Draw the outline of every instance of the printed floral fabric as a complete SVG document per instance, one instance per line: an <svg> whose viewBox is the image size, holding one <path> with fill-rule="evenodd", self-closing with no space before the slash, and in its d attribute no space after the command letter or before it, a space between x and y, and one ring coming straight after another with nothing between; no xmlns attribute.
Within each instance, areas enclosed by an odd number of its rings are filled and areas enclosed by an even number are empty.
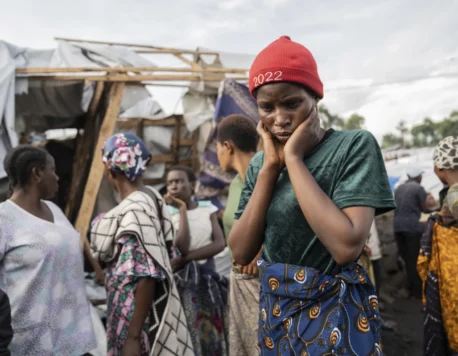
<svg viewBox="0 0 458 356"><path fill-rule="evenodd" d="M133 181L145 172L151 156L142 140L136 136L130 133L120 133L109 138L102 149L103 161L110 169L118 173L123 174L130 180Z"/></svg>
<svg viewBox="0 0 458 356"><path fill-rule="evenodd" d="M322 274L316 269L281 263L269 264L262 258L258 262L261 286L258 340L262 356L277 356L296 355L313 356L336 355L373 355L378 356L383 354L380 345L380 333L381 319L379 315L378 300L373 286L364 268L356 264L346 266L335 276Z"/></svg>
<svg viewBox="0 0 458 356"><path fill-rule="evenodd" d="M134 235L125 235L120 238L119 242L122 246L118 259L108 266L106 280L108 304L107 331L108 343L108 356L114 356L121 355L123 345L127 337L127 332L135 307L135 296L136 288L139 278L145 277L165 279L163 272L155 265L153 260L146 252ZM149 320L145 321L141 338L142 356L148 356L150 352L150 342L148 338Z"/></svg>

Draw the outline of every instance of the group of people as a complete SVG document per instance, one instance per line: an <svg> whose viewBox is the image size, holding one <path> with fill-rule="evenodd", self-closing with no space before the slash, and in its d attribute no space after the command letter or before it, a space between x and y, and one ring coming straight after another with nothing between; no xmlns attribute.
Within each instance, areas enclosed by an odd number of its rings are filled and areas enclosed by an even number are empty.
<svg viewBox="0 0 458 356"><path fill-rule="evenodd" d="M456 280L458 271L458 138L449 136L443 139L436 147L434 151L434 172L445 187L440 194L439 205L435 200L421 185L423 172L420 168L409 169L407 182L398 186L395 192L395 198L397 206L394 221L394 229L400 255L404 261L410 296L416 299L422 299L424 306L424 355L458 355L458 293Z"/></svg>
<svg viewBox="0 0 458 356"><path fill-rule="evenodd" d="M380 333L381 320L376 289L365 269L358 264L374 226L374 217L395 209L395 203L378 143L368 131L341 131L321 128L317 104L325 95L315 59L305 47L284 35L260 52L250 68L249 89L258 106L259 122L258 127L243 115L230 115L217 128L217 154L222 171L238 173L231 184L221 229L216 208L210 202L194 200L195 174L187 167L173 166L167 173L167 192L163 198L154 188L143 185L142 178L151 157L143 142L131 133L120 133L108 139L101 151L108 181L118 194L120 202L114 209L95 218L91 227L91 243L94 256L106 266L108 355L190 355L383 355ZM57 192L58 182L53 159L43 149L20 145L8 153L5 164L12 190L11 198L0 205L0 287L10 300L13 330L6 328L0 331L0 348L7 337L12 355L85 355L95 347L84 282L82 252L79 236L59 209L47 200ZM451 186L449 196L453 195L456 163L448 148L454 141L441 146L438 155L438 175ZM230 279L217 273L215 258L226 246L225 236L233 259ZM444 231L442 240L432 239L432 251L423 245L429 268L428 274L431 286L445 274L434 273L435 249L450 235ZM447 213L454 217L455 202L448 199ZM259 137L263 144L263 151L257 152ZM8 299L0 293L0 302Z"/></svg>

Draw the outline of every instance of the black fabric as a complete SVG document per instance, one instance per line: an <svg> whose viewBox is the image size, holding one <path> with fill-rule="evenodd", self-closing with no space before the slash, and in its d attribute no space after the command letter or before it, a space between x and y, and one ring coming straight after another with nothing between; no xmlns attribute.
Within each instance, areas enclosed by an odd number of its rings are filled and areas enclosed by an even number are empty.
<svg viewBox="0 0 458 356"><path fill-rule="evenodd" d="M439 197L440 207L442 207L445 199L447 195L449 188L449 186L444 186L444 187L439 193Z"/></svg>
<svg viewBox="0 0 458 356"><path fill-rule="evenodd" d="M419 299L422 297L422 283L417 271L417 262L419 254L420 248L420 242L422 237L422 233L414 232L401 232L395 234L399 253L405 263L406 270L408 282L409 290L412 296Z"/></svg>
<svg viewBox="0 0 458 356"><path fill-rule="evenodd" d="M394 232L422 232L422 226L419 221L421 216L421 205L426 202L427 194L424 188L418 183L414 181L408 181L397 188L394 195L396 203L396 207L394 221Z"/></svg>
<svg viewBox="0 0 458 356"><path fill-rule="evenodd" d="M9 356L10 354L8 347L13 337L13 332L11 324L11 312L9 300L7 295L0 289L0 356Z"/></svg>

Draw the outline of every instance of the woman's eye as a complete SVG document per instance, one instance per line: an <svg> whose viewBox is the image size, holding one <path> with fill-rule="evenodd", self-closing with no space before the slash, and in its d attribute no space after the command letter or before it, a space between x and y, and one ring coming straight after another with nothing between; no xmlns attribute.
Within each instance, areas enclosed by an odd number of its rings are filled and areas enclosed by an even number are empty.
<svg viewBox="0 0 458 356"><path fill-rule="evenodd" d="M259 105L260 109L266 112L272 112L273 110L273 106L269 105L260 105L260 107Z"/></svg>
<svg viewBox="0 0 458 356"><path fill-rule="evenodd" d="M299 107L301 103L302 102L298 100L294 100L294 101L287 102L286 105L287 107L291 109L295 109Z"/></svg>

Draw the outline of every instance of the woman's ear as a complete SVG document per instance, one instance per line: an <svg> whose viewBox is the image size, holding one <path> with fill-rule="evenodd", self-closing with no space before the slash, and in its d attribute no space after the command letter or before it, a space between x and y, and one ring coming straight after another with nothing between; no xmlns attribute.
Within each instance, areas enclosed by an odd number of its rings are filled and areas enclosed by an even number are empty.
<svg viewBox="0 0 458 356"><path fill-rule="evenodd" d="M233 154L235 150L234 151L234 146L232 142L230 141L225 141L223 144L226 149L227 149L229 154L231 155Z"/></svg>
<svg viewBox="0 0 458 356"><path fill-rule="evenodd" d="M41 174L42 176L40 169L37 167L33 167L35 168L32 168L31 174L33 181L37 183L41 182Z"/></svg>

